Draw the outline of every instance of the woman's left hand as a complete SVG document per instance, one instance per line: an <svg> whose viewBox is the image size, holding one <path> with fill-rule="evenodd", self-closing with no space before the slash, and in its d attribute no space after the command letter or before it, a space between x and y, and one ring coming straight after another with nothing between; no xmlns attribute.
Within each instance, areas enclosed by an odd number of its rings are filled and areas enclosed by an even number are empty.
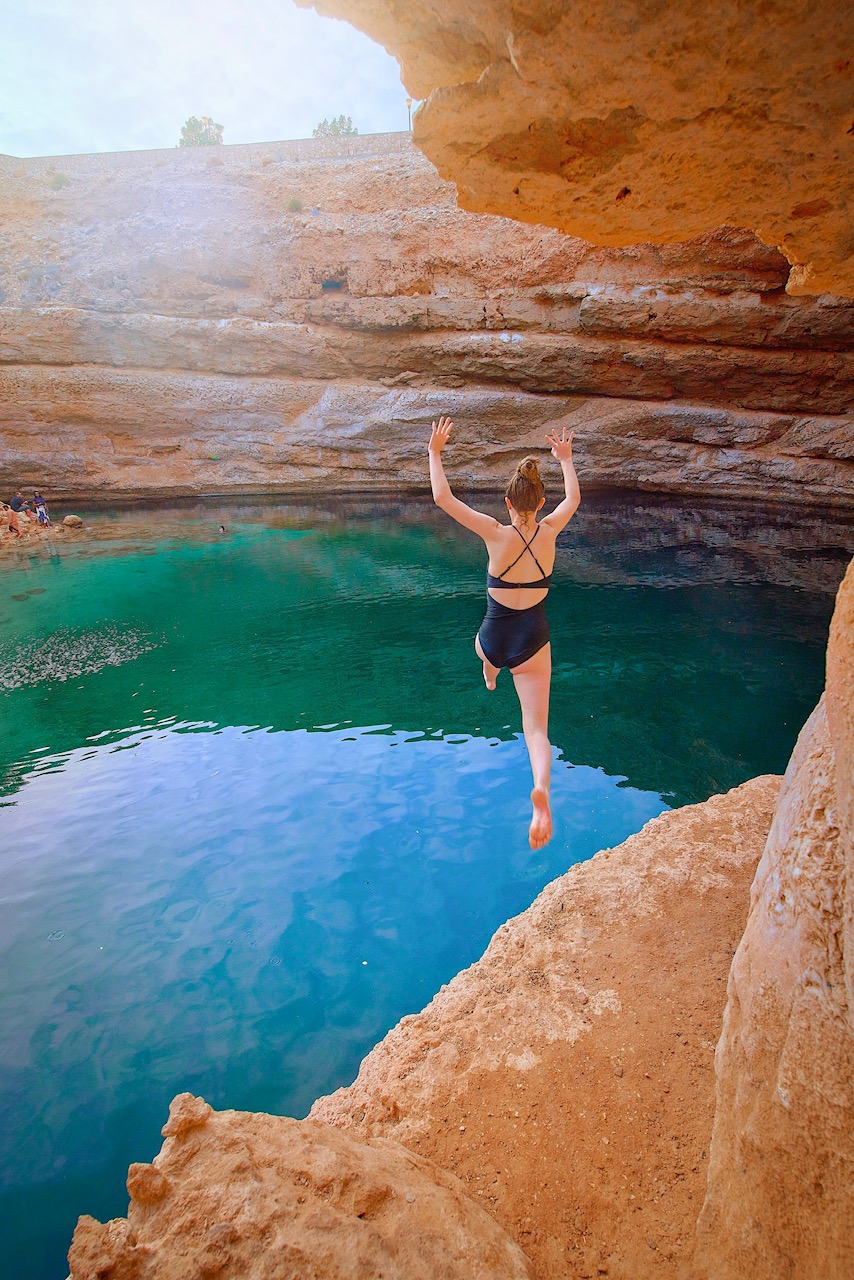
<svg viewBox="0 0 854 1280"><path fill-rule="evenodd" d="M439 454L448 442L449 437L454 425L450 418L446 417L439 417L438 425L434 420L432 423L431 435L428 448L430 452Z"/></svg>

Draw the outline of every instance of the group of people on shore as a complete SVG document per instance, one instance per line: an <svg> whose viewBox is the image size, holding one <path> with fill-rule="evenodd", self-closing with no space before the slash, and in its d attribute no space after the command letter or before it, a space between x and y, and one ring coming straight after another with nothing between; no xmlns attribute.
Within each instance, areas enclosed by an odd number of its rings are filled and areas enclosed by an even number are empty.
<svg viewBox="0 0 854 1280"><path fill-rule="evenodd" d="M28 535L30 520L36 520L39 526L46 526L51 523L45 499L41 493L35 491L31 501L25 500L20 491L16 491L8 503L0 503L0 528L5 527L18 538Z"/></svg>

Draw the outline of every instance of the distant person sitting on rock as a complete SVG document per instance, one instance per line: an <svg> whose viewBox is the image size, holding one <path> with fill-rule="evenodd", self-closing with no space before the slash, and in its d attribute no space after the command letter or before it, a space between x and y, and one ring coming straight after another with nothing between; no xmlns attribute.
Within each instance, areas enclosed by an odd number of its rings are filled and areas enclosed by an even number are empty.
<svg viewBox="0 0 854 1280"><path fill-rule="evenodd" d="M3 516L8 527L18 538L23 537L17 513L8 504L1 504Z"/></svg>
<svg viewBox="0 0 854 1280"><path fill-rule="evenodd" d="M17 491L8 504L11 510L16 513L26 509L27 505L20 492L21 491Z"/></svg>
<svg viewBox="0 0 854 1280"><path fill-rule="evenodd" d="M44 526L50 524L50 520L45 500L40 493L36 492L33 496L33 502L39 525Z"/></svg>
<svg viewBox="0 0 854 1280"><path fill-rule="evenodd" d="M555 557L556 538L577 510L581 497L572 459L572 433L553 431L545 438L563 471L565 497L550 515L538 522L536 516L546 500L536 457L526 457L516 468L504 492L510 521L509 526L468 506L452 494L440 458L454 424L449 418L433 422L429 448L431 484L435 503L461 525L482 537L488 552L487 613L475 640L475 649L481 661L486 688L493 691L501 667L510 669L522 711L523 730L534 781L531 799L533 810L528 839L533 850L544 846L552 836L550 800L551 745L547 736L551 673L551 646L544 604L549 589Z"/></svg>

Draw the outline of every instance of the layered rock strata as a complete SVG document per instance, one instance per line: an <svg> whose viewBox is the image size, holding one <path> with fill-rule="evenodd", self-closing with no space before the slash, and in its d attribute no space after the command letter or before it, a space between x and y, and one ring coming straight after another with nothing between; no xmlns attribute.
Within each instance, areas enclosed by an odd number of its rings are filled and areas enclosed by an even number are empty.
<svg viewBox="0 0 854 1280"><path fill-rule="evenodd" d="M788 264L746 232L720 228L689 244L602 250L554 230L462 213L430 164L398 139L394 151L329 158L282 149L220 148L211 156L172 151L33 162L6 162L0 205L0 485L42 487L55 495L200 493L248 490L424 487L424 424L441 411L460 418L460 442L449 467L466 484L494 483L521 448L542 447L546 428L565 420L577 430L582 483L854 505L854 417L846 413L854 387L854 304L835 298L793 299L783 294Z"/></svg>
<svg viewBox="0 0 854 1280"><path fill-rule="evenodd" d="M414 116L415 139L445 177L456 181L463 208L549 224L600 245L683 240L726 222L751 228L794 263L789 292L854 294L854 270L847 197L852 171L852 65L849 6L840 0L809 6L797 0L773 0L759 7L718 0L677 7L637 3L541 0L536 4L505 0L412 0L404 6L385 0L296 0L325 14L347 18L397 56L408 92L425 102Z"/></svg>

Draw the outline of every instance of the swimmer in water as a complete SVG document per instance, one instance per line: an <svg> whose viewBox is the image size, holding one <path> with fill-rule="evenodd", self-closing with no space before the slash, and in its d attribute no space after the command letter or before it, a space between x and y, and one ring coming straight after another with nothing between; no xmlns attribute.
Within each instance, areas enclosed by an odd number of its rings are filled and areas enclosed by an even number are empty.
<svg viewBox="0 0 854 1280"><path fill-rule="evenodd" d="M454 425L448 417L441 417L432 426L428 452L434 502L453 519L482 538L488 551L487 613L475 640L475 650L481 661L486 688L493 691L501 667L510 669L522 711L523 730L534 781L531 797L533 810L528 839L533 850L543 847L552 837L550 798L551 746L547 735L551 673L551 651L545 605L555 559L555 540L580 505L580 491L572 459L573 432L552 430L545 438L563 471L565 496L552 513L537 522L537 514L546 501L537 458L525 457L512 474L504 495L511 524L507 525L473 509L453 495L444 472L441 456Z"/></svg>

